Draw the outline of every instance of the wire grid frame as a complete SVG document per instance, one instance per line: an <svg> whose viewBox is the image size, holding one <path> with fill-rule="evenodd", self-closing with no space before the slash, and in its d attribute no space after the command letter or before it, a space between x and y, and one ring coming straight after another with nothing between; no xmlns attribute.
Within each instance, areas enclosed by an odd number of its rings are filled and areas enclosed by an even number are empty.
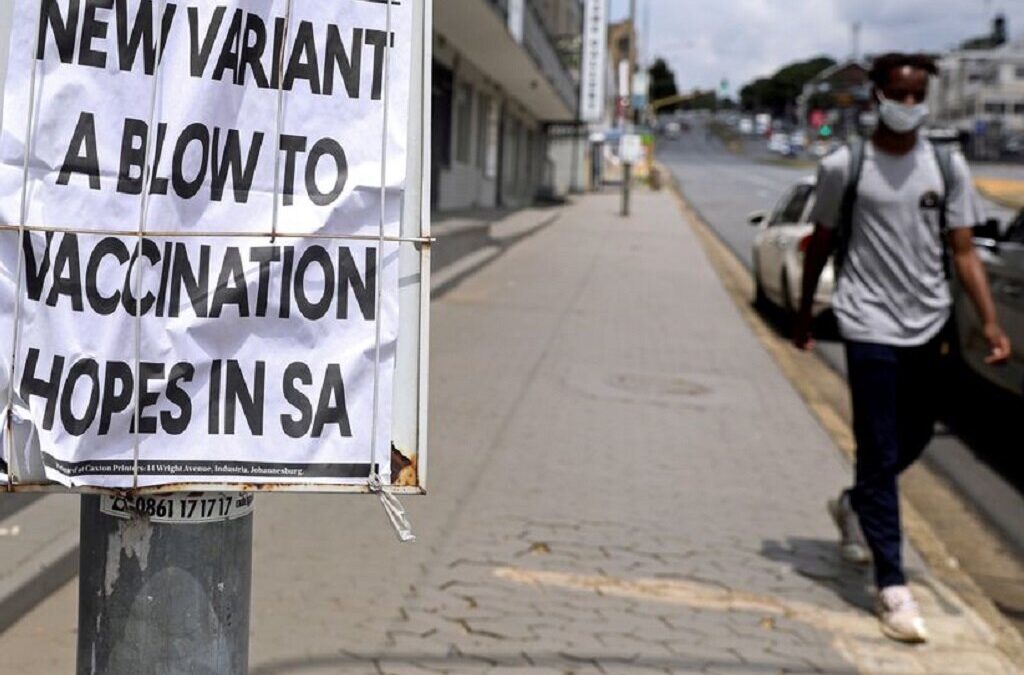
<svg viewBox="0 0 1024 675"><path fill-rule="evenodd" d="M378 434L380 414L383 285L381 281L384 244L389 243L408 243L417 245L422 252L421 265L429 265L429 249L434 240L428 236L407 236L386 234L387 177L391 80L393 6L397 0L374 0L384 6L386 44L382 66L382 117L378 231L375 235L310 232L278 232L281 183L280 151L275 153L272 219L270 232L172 231L148 229L148 219L152 182L155 174L152 133L146 134L138 224L135 229L89 229L87 234L135 237L137 246L129 262L140 257L145 237L197 239L210 238L268 238L272 244L278 238L325 240L372 241L377 244L374 326L373 391L369 470L363 485L285 484L276 489L298 492L310 491L420 493L422 488L405 489L382 485L378 459ZM34 142L39 63L37 57L43 36L41 10L37 15L31 67L18 225L0 223L0 231L16 231L18 235L10 370L4 432L6 436L7 491L64 491L59 484L19 484L15 449L14 418L15 387L22 326L21 313L25 258L24 239L29 232L78 234L84 231L71 228L28 224L29 163ZM135 311L132 352L134 387L132 403L133 435L132 490L84 486L72 490L83 493L145 493L177 491L275 490L274 484L230 483L180 483L141 488L138 483L141 442L140 421L142 312ZM271 56L277 60L275 149L281 146L286 103L284 83L286 52L292 32L294 0L286 0L284 35L279 53ZM158 0L158 8L153 16L157 50L149 107L148 128L153 130L158 111L162 80L165 31L160 28L168 0ZM143 265L130 264L135 298L140 297L144 273Z"/></svg>

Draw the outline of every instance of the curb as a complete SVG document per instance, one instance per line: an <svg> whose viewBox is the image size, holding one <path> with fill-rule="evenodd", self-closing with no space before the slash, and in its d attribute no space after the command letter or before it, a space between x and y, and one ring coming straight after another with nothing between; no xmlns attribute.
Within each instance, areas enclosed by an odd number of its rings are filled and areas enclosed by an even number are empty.
<svg viewBox="0 0 1024 675"><path fill-rule="evenodd" d="M687 222L694 231L725 289L759 341L803 399L812 413L846 458L853 460L854 443L845 403L841 397L847 389L841 377L816 355L795 353L779 340L752 308L748 300L752 293L753 283L750 274L733 252L725 245L686 200L674 174L668 171L669 185ZM1013 663L1024 664L1024 638L1006 618L970 575L962 569L929 523L904 493L900 498L907 538L921 556L931 573L961 598L993 631L996 648L1010 658ZM942 499L958 503L962 502L952 488L939 479L931 469L922 465L922 482ZM827 381L826 386L819 387L810 373ZM976 526L982 531L985 526L978 522Z"/></svg>

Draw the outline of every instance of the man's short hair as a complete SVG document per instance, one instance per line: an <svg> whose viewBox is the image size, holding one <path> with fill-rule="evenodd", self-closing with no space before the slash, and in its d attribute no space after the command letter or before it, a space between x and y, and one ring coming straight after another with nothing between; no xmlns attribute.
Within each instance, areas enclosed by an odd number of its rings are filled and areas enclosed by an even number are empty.
<svg viewBox="0 0 1024 675"><path fill-rule="evenodd" d="M889 83L891 74L894 69L909 66L913 68L923 70L931 75L938 75L938 69L934 58L928 55L919 53L915 54L893 52L882 55L874 59L868 77L877 88L884 89Z"/></svg>

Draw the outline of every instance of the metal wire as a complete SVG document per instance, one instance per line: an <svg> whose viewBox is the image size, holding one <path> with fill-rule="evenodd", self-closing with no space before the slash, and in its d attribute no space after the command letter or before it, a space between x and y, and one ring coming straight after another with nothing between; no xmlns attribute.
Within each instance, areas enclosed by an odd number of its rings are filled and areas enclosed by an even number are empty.
<svg viewBox="0 0 1024 675"><path fill-rule="evenodd" d="M133 403L134 432L133 437L133 490L138 488L141 433L141 408L139 404L142 392L141 361L142 317L140 298L144 271L143 266L139 264L142 254L152 183L157 167L152 165L153 158L151 154L153 147L152 140L161 80L164 46L164 34L162 24L166 0L160 0L158 11L154 17L155 26L158 36L156 60L154 70L150 104L148 133L146 135L142 189L137 236L137 248L133 262L135 304L134 343L135 399Z"/></svg>
<svg viewBox="0 0 1024 675"><path fill-rule="evenodd" d="M276 118L276 138L274 150L275 157L272 217L270 240L272 244L276 241L279 215L279 205L281 146L281 142L283 131L284 103L285 52L291 27L291 21L293 6L293 0L288 0L286 8L284 39L282 39L278 65L278 81L276 85L278 90Z"/></svg>
<svg viewBox="0 0 1024 675"><path fill-rule="evenodd" d="M383 66L383 117L382 124L381 159L380 213L376 273L377 277L376 294L375 336L372 421L371 427L370 463L368 482L372 489L381 486L380 472L377 463L377 430L379 422L380 374L383 309L382 305L383 273L383 249L385 241L388 145L391 60L392 5L391 0L386 0L385 56Z"/></svg>
<svg viewBox="0 0 1024 675"><path fill-rule="evenodd" d="M314 239L368 241L376 242L380 240L380 235L339 234L312 232L295 233L256 231L225 232L221 231L201 231L159 230L147 229L145 233L150 237L169 238L264 238L273 237L293 239ZM108 229L87 229L52 226L27 225L23 226L0 223L0 230L24 230L30 232L88 235L121 236L137 236L137 229L130 230ZM385 235L383 240L387 242L429 245L436 242L436 237L397 236Z"/></svg>

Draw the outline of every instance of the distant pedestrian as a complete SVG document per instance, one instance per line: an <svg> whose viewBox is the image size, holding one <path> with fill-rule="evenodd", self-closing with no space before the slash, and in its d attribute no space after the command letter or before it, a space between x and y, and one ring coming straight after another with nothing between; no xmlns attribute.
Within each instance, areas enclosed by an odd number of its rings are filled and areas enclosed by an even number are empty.
<svg viewBox="0 0 1024 675"><path fill-rule="evenodd" d="M799 349L813 348L811 308L818 281L830 254L835 254L837 286L832 305L845 342L857 448L855 484L828 507L841 533L841 554L849 561L867 563L873 559L878 594L877 607L884 634L908 643L928 640L924 622L907 585L901 558L902 543L897 476L917 460L931 439L936 421L942 338L951 317L950 267L955 270L981 319L990 349L988 364L1002 364L1010 358L1010 344L998 322L985 271L973 247L971 227L980 221L980 208L965 158L948 147L935 147L918 132L928 114L926 99L930 76L938 73L934 62L924 55L888 54L875 60L870 74L879 115L878 127L868 142L853 141L821 161L812 217L817 226L806 253L802 299L793 338Z"/></svg>

